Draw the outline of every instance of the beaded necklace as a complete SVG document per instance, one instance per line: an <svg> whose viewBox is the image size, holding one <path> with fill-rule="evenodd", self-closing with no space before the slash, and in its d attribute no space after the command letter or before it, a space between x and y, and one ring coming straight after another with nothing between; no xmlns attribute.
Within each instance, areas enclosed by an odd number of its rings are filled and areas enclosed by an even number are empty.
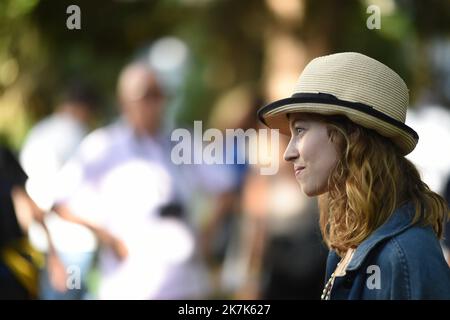
<svg viewBox="0 0 450 320"><path fill-rule="evenodd" d="M331 296L331 290L332 290L335 279L338 276L343 276L345 275L345 271L347 266L351 260L356 249L357 248L349 248L346 254L337 265L336 269L335 270L331 275L329 279L325 285L323 291L322 290L321 300L330 300Z"/></svg>

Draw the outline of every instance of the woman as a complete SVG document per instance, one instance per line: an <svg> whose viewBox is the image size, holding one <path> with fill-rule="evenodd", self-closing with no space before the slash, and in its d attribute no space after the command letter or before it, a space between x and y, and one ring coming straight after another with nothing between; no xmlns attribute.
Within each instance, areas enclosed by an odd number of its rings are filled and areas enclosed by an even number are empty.
<svg viewBox="0 0 450 320"><path fill-rule="evenodd" d="M359 53L339 53L314 59L306 66L295 87L294 94L289 98L276 101L260 109L257 116L270 128L279 129L281 133L291 134L291 139L283 157L294 164L295 175L303 192L309 196L319 196L321 233L330 251L327 262L326 283L321 299L450 299L450 271L444 259L439 242L448 213L448 208L443 198L431 191L421 179L417 169L405 156L413 150L418 141L418 134L404 123L409 100L408 88L402 79L392 70L380 62Z"/></svg>

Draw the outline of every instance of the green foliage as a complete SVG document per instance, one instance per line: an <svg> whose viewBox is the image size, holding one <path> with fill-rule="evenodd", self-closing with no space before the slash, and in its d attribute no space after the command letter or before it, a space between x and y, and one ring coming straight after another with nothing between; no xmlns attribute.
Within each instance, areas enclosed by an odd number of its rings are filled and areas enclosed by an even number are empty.
<svg viewBox="0 0 450 320"><path fill-rule="evenodd" d="M165 0L153 1L30 0L0 0L0 130L14 146L19 146L29 126L35 121L52 110L57 97L66 79L79 74L98 85L107 102L104 113L110 116L114 114L116 76L120 69L137 51L146 47L161 36L174 35L184 40L190 48L190 63L185 83L180 94L183 98L183 105L177 118L180 123L188 123L195 119L206 119L217 97L226 90L243 83L260 84L264 74L267 34L268 29L277 28L304 42L307 51L311 39L319 38L324 45L323 53L341 51L359 51L380 59L393 66L411 84L424 82L412 68L421 55L411 53L411 48L420 48L430 38L437 34L447 34L450 30L450 2L437 0L432 1L406 0L395 1L396 11L382 17L382 30L367 30L366 25L366 1L304 0L304 18L300 21L289 24L279 20L269 7L268 1L254 0ZM67 30L66 25L66 8L74 3L81 8L81 30Z"/></svg>

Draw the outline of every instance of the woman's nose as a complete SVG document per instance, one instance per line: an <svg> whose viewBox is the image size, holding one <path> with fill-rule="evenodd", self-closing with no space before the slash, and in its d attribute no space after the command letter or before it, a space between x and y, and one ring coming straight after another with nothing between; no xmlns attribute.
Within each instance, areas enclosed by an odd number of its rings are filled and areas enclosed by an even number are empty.
<svg viewBox="0 0 450 320"><path fill-rule="evenodd" d="M294 139L291 139L284 153L284 160L289 162L292 161L293 161L298 158L299 154L298 149L297 151L296 145L294 141Z"/></svg>

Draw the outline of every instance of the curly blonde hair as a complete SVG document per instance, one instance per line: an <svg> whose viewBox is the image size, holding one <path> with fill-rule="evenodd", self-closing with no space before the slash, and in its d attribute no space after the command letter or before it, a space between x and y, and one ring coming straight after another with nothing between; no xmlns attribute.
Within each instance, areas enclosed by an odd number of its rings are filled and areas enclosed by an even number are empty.
<svg viewBox="0 0 450 320"><path fill-rule="evenodd" d="M354 123L344 116L320 116L314 115L315 119L326 123L331 141L335 142L339 154L337 163L328 179L328 192L319 196L320 226L323 238L328 247L337 251L338 255L343 255L349 248L357 246L386 221L397 207L411 200L415 207L415 214L413 222L432 226L437 236L442 237L444 223L449 213L447 203L441 196L434 192L422 181L419 173L415 166L401 154L396 145L389 139L370 129L365 128Z"/></svg>

